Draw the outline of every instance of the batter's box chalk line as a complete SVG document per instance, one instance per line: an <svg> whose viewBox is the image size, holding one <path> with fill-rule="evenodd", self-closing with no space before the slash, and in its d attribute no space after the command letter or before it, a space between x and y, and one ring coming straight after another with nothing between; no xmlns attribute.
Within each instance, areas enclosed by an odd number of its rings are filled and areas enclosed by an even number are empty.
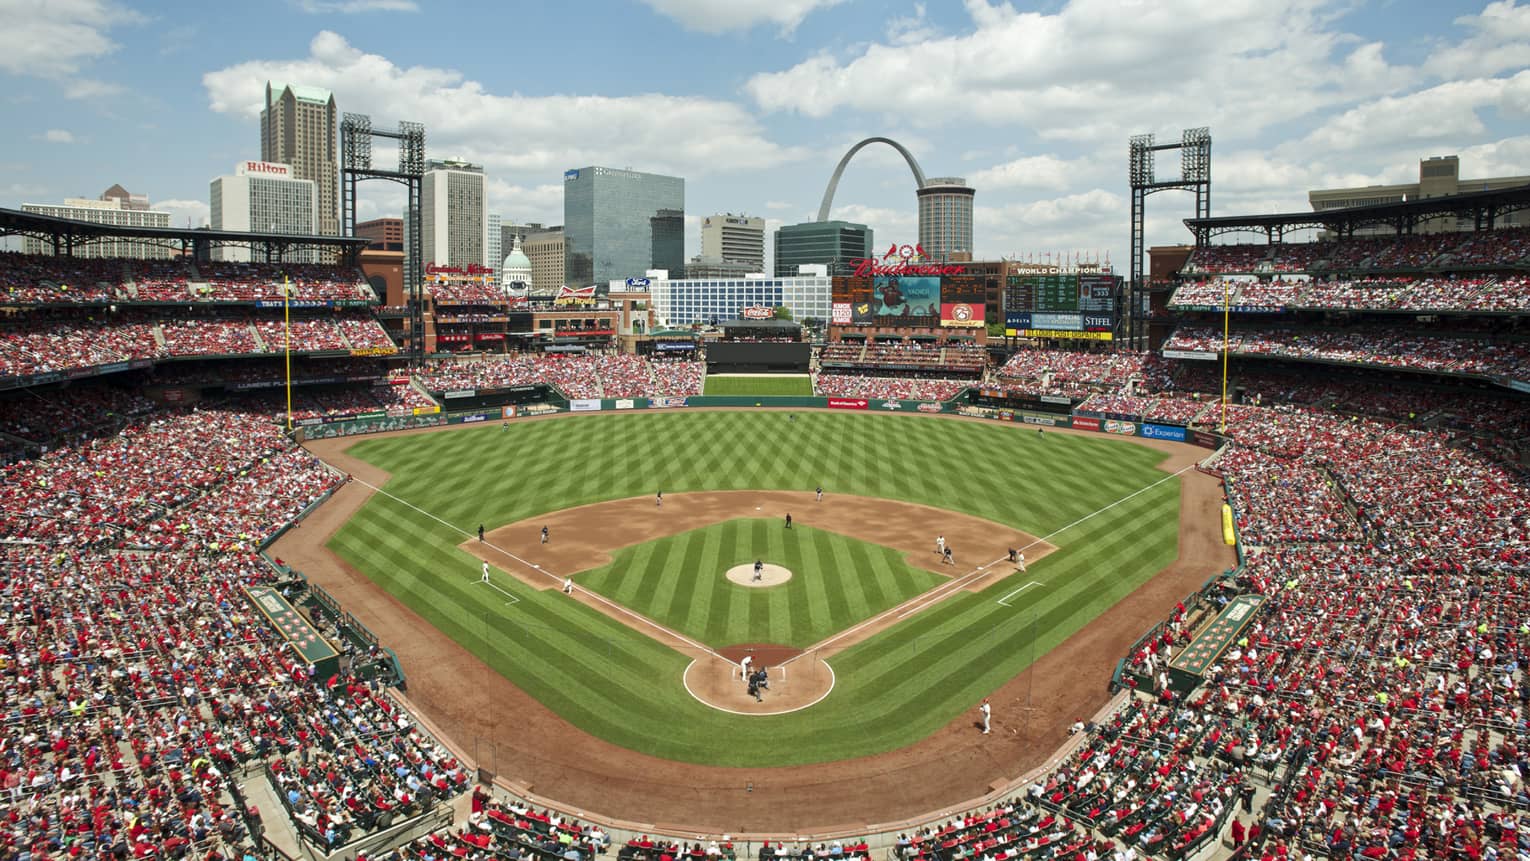
<svg viewBox="0 0 1530 861"><path fill-rule="evenodd" d="M1012 607L1013 605L1007 603L1009 599L1019 594L1029 587L1036 586L1041 586L1045 585L1037 581L1030 581L997 600L997 603L1003 606Z"/></svg>

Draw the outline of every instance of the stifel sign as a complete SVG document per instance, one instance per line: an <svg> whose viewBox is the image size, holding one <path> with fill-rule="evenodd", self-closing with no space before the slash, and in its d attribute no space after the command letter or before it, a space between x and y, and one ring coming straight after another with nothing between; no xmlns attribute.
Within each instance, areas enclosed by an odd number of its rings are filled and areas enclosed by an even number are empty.
<svg viewBox="0 0 1530 861"><path fill-rule="evenodd" d="M966 274L966 265L958 264L924 262L927 255L920 244L902 246L893 243L880 259L870 258L854 259L850 261L854 277L895 276L941 276Z"/></svg>

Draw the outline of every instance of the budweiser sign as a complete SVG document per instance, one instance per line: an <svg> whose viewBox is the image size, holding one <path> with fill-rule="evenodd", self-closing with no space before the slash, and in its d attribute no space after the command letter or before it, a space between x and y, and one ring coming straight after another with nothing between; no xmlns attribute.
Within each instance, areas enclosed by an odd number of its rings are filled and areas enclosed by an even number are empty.
<svg viewBox="0 0 1530 861"><path fill-rule="evenodd" d="M426 263L425 272L426 276L450 275L469 276L492 275L494 271L491 267L487 267L479 264L469 264L465 267L446 266L433 263Z"/></svg>
<svg viewBox="0 0 1530 861"><path fill-rule="evenodd" d="M928 262L922 244L902 245L892 244L881 258L870 258L854 259L850 261L854 277L897 276L938 276L966 274L966 265Z"/></svg>

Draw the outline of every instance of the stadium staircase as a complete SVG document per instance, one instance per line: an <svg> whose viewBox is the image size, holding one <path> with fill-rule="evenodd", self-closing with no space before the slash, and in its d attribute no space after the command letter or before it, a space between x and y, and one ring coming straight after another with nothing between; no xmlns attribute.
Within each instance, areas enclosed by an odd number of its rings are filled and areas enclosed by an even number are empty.
<svg viewBox="0 0 1530 861"><path fill-rule="evenodd" d="M261 336L257 327L252 324L249 328L254 338L260 352L272 352L268 348L264 340Z"/></svg>

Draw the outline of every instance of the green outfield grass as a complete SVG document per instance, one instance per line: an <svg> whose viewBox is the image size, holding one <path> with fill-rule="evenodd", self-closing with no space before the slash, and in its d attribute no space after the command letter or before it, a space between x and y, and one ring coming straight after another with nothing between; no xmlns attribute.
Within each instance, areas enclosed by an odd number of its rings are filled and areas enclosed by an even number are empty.
<svg viewBox="0 0 1530 861"><path fill-rule="evenodd" d="M1035 433L1024 426L935 418L818 412L798 414L796 423L772 411L673 411L576 417L362 441L350 451L394 474L385 489L405 502L376 494L330 542L336 553L577 727L610 742L665 758L731 766L791 765L868 755L905 746L943 726L1173 561L1177 547L1179 484L1155 468L1160 452L1108 438ZM555 590L534 591L502 575L498 582L521 600L507 607L503 595L480 585L478 561L456 547L481 522L491 528L543 512L609 499L707 489L810 489L820 484L828 491L904 500L970 513L1046 537L1060 548L1019 578L1009 578L979 593L961 592L834 657L835 690L817 706L789 715L750 717L723 713L693 700L680 682L687 658ZM734 546L747 557L767 554L764 548L740 536ZM1042 581L1002 606L995 601L1026 580ZM717 578L716 567L697 565L697 578ZM687 553L675 574L677 587L692 557ZM1075 522L1151 485L1092 518ZM1102 678L1075 681L1105 686Z"/></svg>
<svg viewBox="0 0 1530 861"><path fill-rule="evenodd" d="M752 376L738 376L732 375L710 376L705 379L704 395L759 396L813 396L812 384L810 375Z"/></svg>
<svg viewBox="0 0 1530 861"><path fill-rule="evenodd" d="M714 648L745 643L774 643L804 648L930 588L947 578L907 565L899 551L801 525L787 532L778 519L748 518L723 523L619 550L610 565L576 577L578 583ZM723 574L733 565L750 564L757 558L792 570L792 579L776 587L757 589L732 583Z"/></svg>

